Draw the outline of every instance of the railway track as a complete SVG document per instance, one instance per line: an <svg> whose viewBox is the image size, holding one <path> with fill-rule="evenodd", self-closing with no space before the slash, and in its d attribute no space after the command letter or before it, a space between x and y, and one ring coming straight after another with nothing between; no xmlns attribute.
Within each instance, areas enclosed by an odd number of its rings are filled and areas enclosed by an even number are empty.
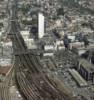
<svg viewBox="0 0 94 100"><path fill-rule="evenodd" d="M47 79L47 77L44 73L43 75L42 68L43 68L40 63L40 62L36 56L31 53L24 54L24 53L20 55L19 54L15 56L16 62L17 62L16 67L18 68L15 68L16 74L15 72L17 86L21 89L20 90L23 94L26 99L27 100L74 100L70 98L69 99L68 95L63 94L61 91L59 91L52 81L49 80L51 79ZM16 46L19 51L20 49L20 51L24 49L25 52L28 49L22 44L25 44L21 42L23 42L22 38L19 39L20 35L16 34L15 36L14 34L12 40L16 40L14 41L13 41ZM30 75L27 75L27 78L25 74L26 74L23 69L28 69ZM36 94L35 87L37 91L37 92Z"/></svg>
<svg viewBox="0 0 94 100"><path fill-rule="evenodd" d="M27 100L42 100L38 98L41 96L39 96L37 92L36 94L36 90L35 87L31 84L29 82L25 77L23 74L25 73L20 73L16 75L16 80L17 84L20 88L21 91L19 92L22 92L24 96L26 99Z"/></svg>
<svg viewBox="0 0 94 100"><path fill-rule="evenodd" d="M28 80L25 74L22 70L20 66L19 68L16 68L17 71L16 72L18 73L15 75L16 82L18 87L20 87L20 90L19 91L21 91L22 94L24 95L25 98L26 98L26 100L42 100L42 97L40 96L39 92L33 83L31 83ZM17 61L19 59L20 62L22 63L23 62L23 59L21 60L21 58L19 56L17 56L18 58L17 58ZM22 66L22 68L25 68ZM22 62L21 61L22 61ZM19 70L18 70L19 69Z"/></svg>
<svg viewBox="0 0 94 100"><path fill-rule="evenodd" d="M10 100L10 91L9 93L10 85L12 84L10 84L13 77L12 75L13 73L13 67L15 66L12 66L9 73L7 73L6 78L1 82L0 83L0 100Z"/></svg>
<svg viewBox="0 0 94 100"><path fill-rule="evenodd" d="M45 76L41 73L38 74L37 71L33 73L31 72L27 77L24 72L23 70L22 72L23 67L23 65L21 69L21 64L23 63L23 59L20 59L24 57L18 56L17 56L17 60L21 63L19 63L20 67L16 68L17 69L16 74L16 81L17 83L20 87L21 91L23 91L23 93L27 99L27 100L71 100L67 98L69 97L64 96L63 94L59 92L53 84L54 83L51 83L46 77L42 77ZM32 97L32 92L35 96ZM38 98L36 99L36 95L38 95ZM37 92L37 94L35 90L39 91ZM34 67L33 65L32 67ZM66 98L68 99L65 99Z"/></svg>
<svg viewBox="0 0 94 100"><path fill-rule="evenodd" d="M9 89L9 87L3 83L4 84L0 83L0 100L10 100Z"/></svg>
<svg viewBox="0 0 94 100"><path fill-rule="evenodd" d="M54 81L50 79L47 75L42 72L43 67L42 66L39 60L32 52L30 54L30 52L25 54L25 52L29 52L28 51L27 47L19 31L19 27L18 29L19 24L17 18L17 0L14 0L14 3L13 3L10 15L10 31L8 35L9 35L13 43L13 47L14 53L17 52L15 53L19 52L23 52L23 54L18 54L14 55L15 57L15 64L14 68L15 72L15 78L14 76L16 84L19 90L22 95L22 97L26 100L72 100L74 99L69 96L68 95L70 94L65 94L57 88L57 86ZM1 99L4 100L9 100L7 99ZM4 96L7 97L7 95Z"/></svg>
<svg viewBox="0 0 94 100"><path fill-rule="evenodd" d="M22 88L20 88L23 93L24 94L26 98L29 98L26 100L29 100L30 97L32 100L42 100L43 97L43 100L72 100L68 97L69 96L62 93L59 93L61 92L57 89L56 88L56 87L52 81L48 79L46 75L41 72L41 68L42 68L41 64L35 63L38 61L36 60L31 58L37 58L36 59L38 58L32 56L29 54L26 55L22 55L24 56L20 55L16 56L18 61L17 62L19 65L20 66L16 65L19 67L16 67L16 80L17 84ZM33 97L35 99L32 99L32 95L28 96L28 92L30 94L32 94L32 90L33 90L36 90L31 86L35 86L38 92L39 93L37 93L38 97L37 99ZM21 69L24 69L25 68L29 69L29 73L27 74ZM34 91L33 92L33 94L36 94L36 92ZM36 61L34 63L33 59L34 60ZM28 88L29 85L29 90ZM40 97L41 99L38 98ZM31 59L33 60L30 60ZM32 84L34 85L31 85Z"/></svg>

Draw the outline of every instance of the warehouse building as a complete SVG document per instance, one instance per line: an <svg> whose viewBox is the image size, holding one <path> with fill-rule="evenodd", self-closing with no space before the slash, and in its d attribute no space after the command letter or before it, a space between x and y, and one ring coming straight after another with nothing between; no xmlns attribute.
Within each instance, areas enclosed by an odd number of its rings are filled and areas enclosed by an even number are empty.
<svg viewBox="0 0 94 100"><path fill-rule="evenodd" d="M69 69L69 72L72 76L76 82L80 87L83 87L88 86L87 82L83 79L79 73L74 69Z"/></svg>
<svg viewBox="0 0 94 100"><path fill-rule="evenodd" d="M90 81L94 84L94 65L92 64L88 61L84 59L80 59L78 64L77 69L81 75L82 75L85 80Z"/></svg>

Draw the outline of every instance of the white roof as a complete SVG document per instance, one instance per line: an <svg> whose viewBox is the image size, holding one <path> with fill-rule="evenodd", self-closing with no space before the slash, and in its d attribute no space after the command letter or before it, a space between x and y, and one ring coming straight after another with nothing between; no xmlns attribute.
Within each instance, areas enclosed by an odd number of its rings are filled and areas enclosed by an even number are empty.
<svg viewBox="0 0 94 100"><path fill-rule="evenodd" d="M4 46L12 46L12 42L6 42L8 43L4 43Z"/></svg>
<svg viewBox="0 0 94 100"><path fill-rule="evenodd" d="M2 34L2 32L0 32L0 37Z"/></svg>
<svg viewBox="0 0 94 100"><path fill-rule="evenodd" d="M11 59L0 59L0 66L10 66L11 64Z"/></svg>
<svg viewBox="0 0 94 100"><path fill-rule="evenodd" d="M29 35L29 31L21 31L20 33L23 35Z"/></svg>
<svg viewBox="0 0 94 100"><path fill-rule="evenodd" d="M75 36L69 36L67 37L73 41L75 41Z"/></svg>
<svg viewBox="0 0 94 100"><path fill-rule="evenodd" d="M84 50L80 50L78 51L79 55L80 55L86 52L86 50L82 49Z"/></svg>
<svg viewBox="0 0 94 100"><path fill-rule="evenodd" d="M29 39L24 39L24 41L29 42L34 42L34 39L31 39L27 38Z"/></svg>

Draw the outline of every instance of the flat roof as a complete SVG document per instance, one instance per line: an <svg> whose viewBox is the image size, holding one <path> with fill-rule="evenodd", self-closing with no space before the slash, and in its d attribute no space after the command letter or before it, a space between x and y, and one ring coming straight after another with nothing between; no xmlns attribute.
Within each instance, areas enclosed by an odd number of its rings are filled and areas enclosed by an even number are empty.
<svg viewBox="0 0 94 100"><path fill-rule="evenodd" d="M78 85L82 87L83 86L87 86L88 84L87 83L81 76L75 69L69 69L69 71L73 78L74 78Z"/></svg>
<svg viewBox="0 0 94 100"><path fill-rule="evenodd" d="M80 66L81 64L83 68L87 71L91 73L93 73L94 71L94 65L92 64L88 61L84 59L80 59L79 62Z"/></svg>

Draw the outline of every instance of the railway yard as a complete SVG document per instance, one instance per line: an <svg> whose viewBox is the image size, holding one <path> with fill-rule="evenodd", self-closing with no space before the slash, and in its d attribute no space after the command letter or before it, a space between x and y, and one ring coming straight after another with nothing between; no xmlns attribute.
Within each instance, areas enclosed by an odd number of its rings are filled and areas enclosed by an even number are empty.
<svg viewBox="0 0 94 100"><path fill-rule="evenodd" d="M72 49L65 49L64 47L63 40L62 37L59 41L55 36L47 34L42 38L40 40L35 38L35 43L30 37L30 33L29 31L29 36L30 40L37 49L32 49L32 45L30 50L28 47L29 43L25 41L29 39L25 36L26 40L25 40L23 35L21 33L21 29L17 9L18 11L18 0L8 0L7 8L8 16L8 25L5 32L7 35L5 36L4 41L8 41L11 43L9 44L5 43L4 48L0 48L1 51L0 56L0 100L94 100L94 41L93 39L89 40L90 43L88 47L84 47L84 43L81 41L79 42L75 40L70 43L70 48ZM6 57L7 55L7 65L5 63L3 59L5 59ZM43 19L42 20L45 18L40 14ZM72 41L74 38L74 36L72 36ZM54 33L57 33L56 29ZM3 45L3 43L0 44Z"/></svg>

